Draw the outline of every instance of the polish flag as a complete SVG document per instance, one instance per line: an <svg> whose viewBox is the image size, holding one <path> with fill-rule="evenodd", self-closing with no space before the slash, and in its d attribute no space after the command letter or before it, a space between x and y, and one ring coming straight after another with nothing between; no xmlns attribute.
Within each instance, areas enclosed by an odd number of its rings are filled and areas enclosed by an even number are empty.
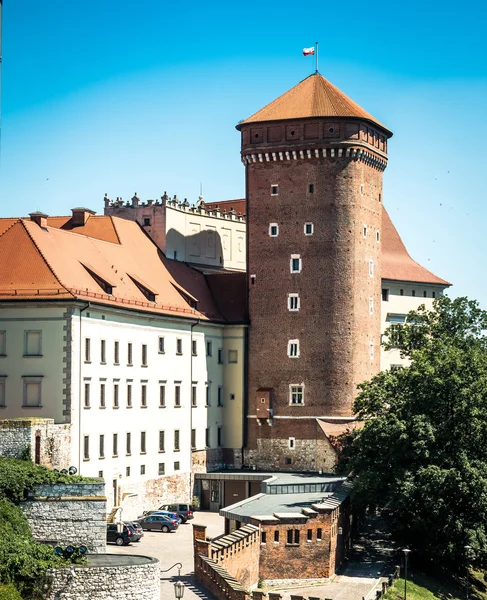
<svg viewBox="0 0 487 600"><path fill-rule="evenodd" d="M305 56L314 55L315 53L315 48L313 47L309 47L311 48L303 48L303 49L302 53L304 57Z"/></svg>

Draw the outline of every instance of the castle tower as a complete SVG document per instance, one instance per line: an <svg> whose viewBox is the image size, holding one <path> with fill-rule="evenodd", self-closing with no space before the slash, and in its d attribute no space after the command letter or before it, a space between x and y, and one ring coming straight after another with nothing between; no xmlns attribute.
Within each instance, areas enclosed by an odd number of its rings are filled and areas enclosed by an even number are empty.
<svg viewBox="0 0 487 600"><path fill-rule="evenodd" d="M387 162L387 140L393 133L316 72L237 126L241 133L241 152L246 171L248 238L248 307L250 320L248 366L247 462L261 468L316 470L321 468L316 457L320 420L345 420L353 418L352 407L358 384L380 371L381 236L382 174Z"/></svg>

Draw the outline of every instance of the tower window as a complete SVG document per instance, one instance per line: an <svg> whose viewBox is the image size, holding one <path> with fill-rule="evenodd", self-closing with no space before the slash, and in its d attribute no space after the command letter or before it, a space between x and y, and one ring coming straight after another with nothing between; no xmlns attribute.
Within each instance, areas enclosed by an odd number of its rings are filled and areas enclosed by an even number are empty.
<svg viewBox="0 0 487 600"><path fill-rule="evenodd" d="M305 223L304 227L304 231L305 235L312 235L314 230L313 223Z"/></svg>
<svg viewBox="0 0 487 600"><path fill-rule="evenodd" d="M290 340L288 343L288 356L292 358L296 358L299 357L299 340Z"/></svg>
<svg viewBox="0 0 487 600"><path fill-rule="evenodd" d="M374 276L374 261L371 259L369 259L369 276L372 277Z"/></svg>
<svg viewBox="0 0 487 600"><path fill-rule="evenodd" d="M379 203L381 203L381 195L379 192L378 199Z"/></svg>
<svg viewBox="0 0 487 600"><path fill-rule="evenodd" d="M360 191L361 195L364 195L364 184L361 184L360 187Z"/></svg>
<svg viewBox="0 0 487 600"><path fill-rule="evenodd" d="M376 233L376 241L379 242L380 240L380 233L378 230Z"/></svg>
<svg viewBox="0 0 487 600"><path fill-rule="evenodd" d="M309 184L309 193L314 193L315 189L315 188L314 184Z"/></svg>
<svg viewBox="0 0 487 600"><path fill-rule="evenodd" d="M373 360L374 358L374 344L372 340L370 341L369 342L369 348L370 360Z"/></svg>
<svg viewBox="0 0 487 600"><path fill-rule="evenodd" d="M389 289L384 289L386 288L382 289L382 301L389 301Z"/></svg>
<svg viewBox="0 0 487 600"><path fill-rule="evenodd" d="M145 226L149 226L151 225L151 221L150 218L145 217L143 220L143 225Z"/></svg>
<svg viewBox="0 0 487 600"><path fill-rule="evenodd" d="M363 227L363 236L364 238L367 237L367 227L365 224Z"/></svg>
<svg viewBox="0 0 487 600"><path fill-rule="evenodd" d="M251 285L255 285L256 275L251 275L250 277Z"/></svg>
<svg viewBox="0 0 487 600"><path fill-rule="evenodd" d="M292 293L294 294L288 294L288 310L291 311L298 311L300 307L300 298L298 294Z"/></svg>
<svg viewBox="0 0 487 600"><path fill-rule="evenodd" d="M300 273L302 268L302 262L300 256L301 255L291 255L290 265L290 269L291 273Z"/></svg>
<svg viewBox="0 0 487 600"><path fill-rule="evenodd" d="M288 440L288 446L290 449L294 449L295 447L295 438L291 437Z"/></svg>
<svg viewBox="0 0 487 600"><path fill-rule="evenodd" d="M290 384L290 405L304 405L304 385L298 385Z"/></svg>
<svg viewBox="0 0 487 600"><path fill-rule="evenodd" d="M279 195L278 194L278 185L271 185L271 196Z"/></svg>
<svg viewBox="0 0 487 600"><path fill-rule="evenodd" d="M369 310L370 314L374 314L374 299L375 298L371 297L369 299Z"/></svg>
<svg viewBox="0 0 487 600"><path fill-rule="evenodd" d="M269 236L273 237L277 237L278 235L279 230L278 225L277 223L271 223L269 226Z"/></svg>

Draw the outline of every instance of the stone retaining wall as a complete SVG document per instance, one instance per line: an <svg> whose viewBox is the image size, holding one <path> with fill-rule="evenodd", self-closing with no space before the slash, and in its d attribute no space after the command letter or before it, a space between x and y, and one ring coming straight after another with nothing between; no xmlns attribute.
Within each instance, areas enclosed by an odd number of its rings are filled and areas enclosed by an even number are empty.
<svg viewBox="0 0 487 600"><path fill-rule="evenodd" d="M99 483L84 483L41 485L36 487L22 504L21 507L28 521L35 539L39 541L56 545L85 545L90 553L106 553L106 506L105 487L104 482Z"/></svg>
<svg viewBox="0 0 487 600"><path fill-rule="evenodd" d="M97 557L91 557L89 565L57 569L51 572L52 582L50 590L46 600L160 600L160 568L159 561L154 558L138 556L131 556L107 555L111 558Z"/></svg>

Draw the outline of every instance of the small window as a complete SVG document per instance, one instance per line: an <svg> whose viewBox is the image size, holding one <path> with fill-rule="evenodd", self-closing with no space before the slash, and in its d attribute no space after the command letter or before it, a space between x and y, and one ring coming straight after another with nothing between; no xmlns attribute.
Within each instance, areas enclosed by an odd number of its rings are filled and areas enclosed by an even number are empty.
<svg viewBox="0 0 487 600"><path fill-rule="evenodd" d="M119 384L117 383L115 383L113 387L113 408L119 408Z"/></svg>
<svg viewBox="0 0 487 600"><path fill-rule="evenodd" d="M151 219L147 217L146 216L143 220L143 225L146 226L150 226L151 224Z"/></svg>
<svg viewBox="0 0 487 600"><path fill-rule="evenodd" d="M424 297L426 298L427 296L427 291L425 290L424 289L423 296Z"/></svg>
<svg viewBox="0 0 487 600"><path fill-rule="evenodd" d="M165 473L165 463L159 463L158 466L158 474L160 475L164 475Z"/></svg>
<svg viewBox="0 0 487 600"><path fill-rule="evenodd" d="M309 184L309 193L314 193L315 189L315 188L314 184Z"/></svg>
<svg viewBox="0 0 487 600"><path fill-rule="evenodd" d="M89 436L90 435L84 435L83 438L83 457L86 462L90 459Z"/></svg>
<svg viewBox="0 0 487 600"><path fill-rule="evenodd" d="M192 356L197 356L197 340L192 340Z"/></svg>
<svg viewBox="0 0 487 600"><path fill-rule="evenodd" d="M205 431L205 444L206 448L209 448L210 446L210 428L206 428Z"/></svg>
<svg viewBox="0 0 487 600"><path fill-rule="evenodd" d="M265 531L261 531L261 544L266 544L266 533Z"/></svg>
<svg viewBox="0 0 487 600"><path fill-rule="evenodd" d="M292 358L295 358L299 357L300 352L299 347L299 340L290 340L288 343L288 356Z"/></svg>
<svg viewBox="0 0 487 600"><path fill-rule="evenodd" d="M412 290L412 296L415 297L416 295L416 291L414 290Z"/></svg>
<svg viewBox="0 0 487 600"><path fill-rule="evenodd" d="M250 279L251 285L255 285L256 277L256 275L254 274L250 276Z"/></svg>
<svg viewBox="0 0 487 600"><path fill-rule="evenodd" d="M287 531L287 542L288 544L292 544L294 540L294 530L290 529L288 530Z"/></svg>
<svg viewBox="0 0 487 600"><path fill-rule="evenodd" d="M6 331L4 330L2 331L0 331L0 356L6 356Z"/></svg>
<svg viewBox="0 0 487 600"><path fill-rule="evenodd" d="M218 350L218 364L223 364L223 350L224 349L220 348Z"/></svg>
<svg viewBox="0 0 487 600"><path fill-rule="evenodd" d="M400 289L400 296L403 296L404 294L404 290L402 289Z"/></svg>
<svg viewBox="0 0 487 600"><path fill-rule="evenodd" d="M288 440L288 447L291 449L295 449L295 438L291 437Z"/></svg>
<svg viewBox="0 0 487 600"><path fill-rule="evenodd" d="M218 389L217 404L218 406L222 406L223 405L222 401L223 395L223 390L222 386L219 386Z"/></svg>
<svg viewBox="0 0 487 600"><path fill-rule="evenodd" d="M141 465L140 468L140 474L143 475L145 474L145 465Z"/></svg>
<svg viewBox="0 0 487 600"><path fill-rule="evenodd" d="M381 202L381 195L379 192L378 196L378 200L380 204Z"/></svg>
<svg viewBox="0 0 487 600"><path fill-rule="evenodd" d="M378 231L376 231L376 241L379 242L380 240L380 232Z"/></svg>
<svg viewBox="0 0 487 600"><path fill-rule="evenodd" d="M180 384L176 384L175 387L175 396L174 403L175 407L180 407L181 405L181 388Z"/></svg>
<svg viewBox="0 0 487 600"><path fill-rule="evenodd" d="M90 408L90 383L85 381L84 384L84 408Z"/></svg>
<svg viewBox="0 0 487 600"><path fill-rule="evenodd" d="M367 227L365 224L363 227L363 237L366 238L367 236Z"/></svg>
<svg viewBox="0 0 487 600"><path fill-rule="evenodd" d="M91 363L91 342L90 338L85 338L85 362L89 363L90 361Z"/></svg>
<svg viewBox="0 0 487 600"><path fill-rule="evenodd" d="M195 383L192 384L191 401L192 407L196 407L197 405L197 384Z"/></svg>
<svg viewBox="0 0 487 600"><path fill-rule="evenodd" d="M321 528L317 528L316 533L316 537L317 541L321 541L322 539L322 530Z"/></svg>
<svg viewBox="0 0 487 600"><path fill-rule="evenodd" d="M131 455L131 433L126 433L126 453L127 455Z"/></svg>
<svg viewBox="0 0 487 600"><path fill-rule="evenodd" d="M117 457L118 455L118 434L116 433L113 434L112 443L112 451L113 457Z"/></svg>
<svg viewBox="0 0 487 600"><path fill-rule="evenodd" d="M303 404L304 394L304 387L301 385L291 385L290 388L290 403L294 405L299 405Z"/></svg>
<svg viewBox="0 0 487 600"><path fill-rule="evenodd" d="M383 288L382 291L382 301L389 301L389 289Z"/></svg>
<svg viewBox="0 0 487 600"><path fill-rule="evenodd" d="M160 453L164 453L165 451L165 431L161 430L160 432L159 430L159 451Z"/></svg>
<svg viewBox="0 0 487 600"><path fill-rule="evenodd" d="M145 454L147 452L146 441L146 432L144 431L142 431L140 435L140 452L141 454Z"/></svg>
<svg viewBox="0 0 487 600"><path fill-rule="evenodd" d="M211 385L212 384L208 383L206 385L206 390L205 403L206 407L209 407L211 404Z"/></svg>
<svg viewBox="0 0 487 600"><path fill-rule="evenodd" d="M309 223L305 223L304 228L304 234L307 236L313 235L314 231L314 228L313 223L307 222Z"/></svg>
<svg viewBox="0 0 487 600"><path fill-rule="evenodd" d="M180 451L180 432L179 430L175 430L174 433L174 451Z"/></svg>
<svg viewBox="0 0 487 600"><path fill-rule="evenodd" d="M99 458L101 459L105 458L104 436L105 435L100 435L99 438Z"/></svg>
<svg viewBox="0 0 487 600"><path fill-rule="evenodd" d="M374 343L371 339L369 342L369 350L370 360L373 360L374 358Z"/></svg>
<svg viewBox="0 0 487 600"><path fill-rule="evenodd" d="M119 341L115 341L114 344L114 363L115 365L119 365L120 361L119 360Z"/></svg>
<svg viewBox="0 0 487 600"><path fill-rule="evenodd" d="M38 408L42 407L42 378L38 377L23 377L23 407L29 407L27 408L38 407Z"/></svg>
<svg viewBox="0 0 487 600"><path fill-rule="evenodd" d="M101 364L106 364L106 342L105 340L101 340L100 351L100 360Z"/></svg>
<svg viewBox="0 0 487 600"><path fill-rule="evenodd" d="M374 276L374 261L371 259L369 259L369 276L372 277Z"/></svg>
<svg viewBox="0 0 487 600"><path fill-rule="evenodd" d="M291 311L299 311L300 307L300 299L299 294L294 293L292 294L288 294L288 310Z"/></svg>
<svg viewBox="0 0 487 600"><path fill-rule="evenodd" d="M131 470L130 466L127 466L126 469L126 477L130 477L131 471Z"/></svg>
<svg viewBox="0 0 487 600"><path fill-rule="evenodd" d="M277 237L279 232L279 228L277 223L271 223L269 226L269 236L272 237Z"/></svg>
<svg viewBox="0 0 487 600"><path fill-rule="evenodd" d="M223 445L222 436L222 428L220 425L217 430L217 443L218 447L221 447Z"/></svg>
<svg viewBox="0 0 487 600"><path fill-rule="evenodd" d="M132 402L132 384L128 383L130 384L127 384L127 408L132 408L133 403Z"/></svg>
<svg viewBox="0 0 487 600"><path fill-rule="evenodd" d="M6 406L6 377L4 376L0 376L0 408L5 408Z"/></svg>
<svg viewBox="0 0 487 600"><path fill-rule="evenodd" d="M371 297L369 299L369 312L371 315L374 314L374 299L375 298Z"/></svg>
<svg viewBox="0 0 487 600"><path fill-rule="evenodd" d="M180 463L181 462L177 461L175 462L174 463L174 471L179 471L180 469Z"/></svg>
<svg viewBox="0 0 487 600"><path fill-rule="evenodd" d="M312 541L313 537L312 533L313 533L312 529L308 529L307 532L307 541L310 542Z"/></svg>
<svg viewBox="0 0 487 600"><path fill-rule="evenodd" d="M236 350L229 350L228 353L228 363L230 364L234 364L238 363L238 351Z"/></svg>
<svg viewBox="0 0 487 600"><path fill-rule="evenodd" d="M292 464L292 460L291 457L285 457L284 460L285 465L290 465Z"/></svg>
<svg viewBox="0 0 487 600"><path fill-rule="evenodd" d="M278 185L271 185L271 196L279 195L278 194Z"/></svg>
<svg viewBox="0 0 487 600"><path fill-rule="evenodd" d="M160 383L159 386L159 407L163 409L166 405L166 388L165 383Z"/></svg>
<svg viewBox="0 0 487 600"><path fill-rule="evenodd" d="M141 361L141 365L145 367L148 363L147 362L147 345L143 343L142 348Z"/></svg>
<svg viewBox="0 0 487 600"><path fill-rule="evenodd" d="M279 543L279 532L280 531L276 530L274 532L274 541L275 543Z"/></svg>
<svg viewBox="0 0 487 600"><path fill-rule="evenodd" d="M436 298L436 292L434 291L432 291L432 298Z"/></svg>
<svg viewBox="0 0 487 600"><path fill-rule="evenodd" d="M192 429L191 432L191 447L194 451L196 448L196 429Z"/></svg>
<svg viewBox="0 0 487 600"><path fill-rule="evenodd" d="M142 408L146 408L147 406L147 383L146 385L145 383L141 385L141 406Z"/></svg>
<svg viewBox="0 0 487 600"><path fill-rule="evenodd" d="M24 342L24 356L42 356L42 331L25 331Z"/></svg>
<svg viewBox="0 0 487 600"><path fill-rule="evenodd" d="M206 355L211 357L212 355L212 341L207 341L206 344Z"/></svg>
<svg viewBox="0 0 487 600"><path fill-rule="evenodd" d="M360 194L363 195L364 195L364 186L362 183L360 186Z"/></svg>
<svg viewBox="0 0 487 600"><path fill-rule="evenodd" d="M165 338L163 337L159 337L158 342L158 352L161 354L165 353Z"/></svg>
<svg viewBox="0 0 487 600"><path fill-rule="evenodd" d="M182 339L178 338L176 341L176 354L178 355L182 355L183 351L182 350Z"/></svg>
<svg viewBox="0 0 487 600"><path fill-rule="evenodd" d="M103 479L103 471L99 471L98 473L98 477L101 479Z"/></svg>
<svg viewBox="0 0 487 600"><path fill-rule="evenodd" d="M301 255L291 255L290 264L290 269L291 273L300 273L302 268L302 262L300 256Z"/></svg>
<svg viewBox="0 0 487 600"><path fill-rule="evenodd" d="M132 343L128 343L127 348L127 364L128 366L132 366L133 364L133 354L132 347L133 349Z"/></svg>

